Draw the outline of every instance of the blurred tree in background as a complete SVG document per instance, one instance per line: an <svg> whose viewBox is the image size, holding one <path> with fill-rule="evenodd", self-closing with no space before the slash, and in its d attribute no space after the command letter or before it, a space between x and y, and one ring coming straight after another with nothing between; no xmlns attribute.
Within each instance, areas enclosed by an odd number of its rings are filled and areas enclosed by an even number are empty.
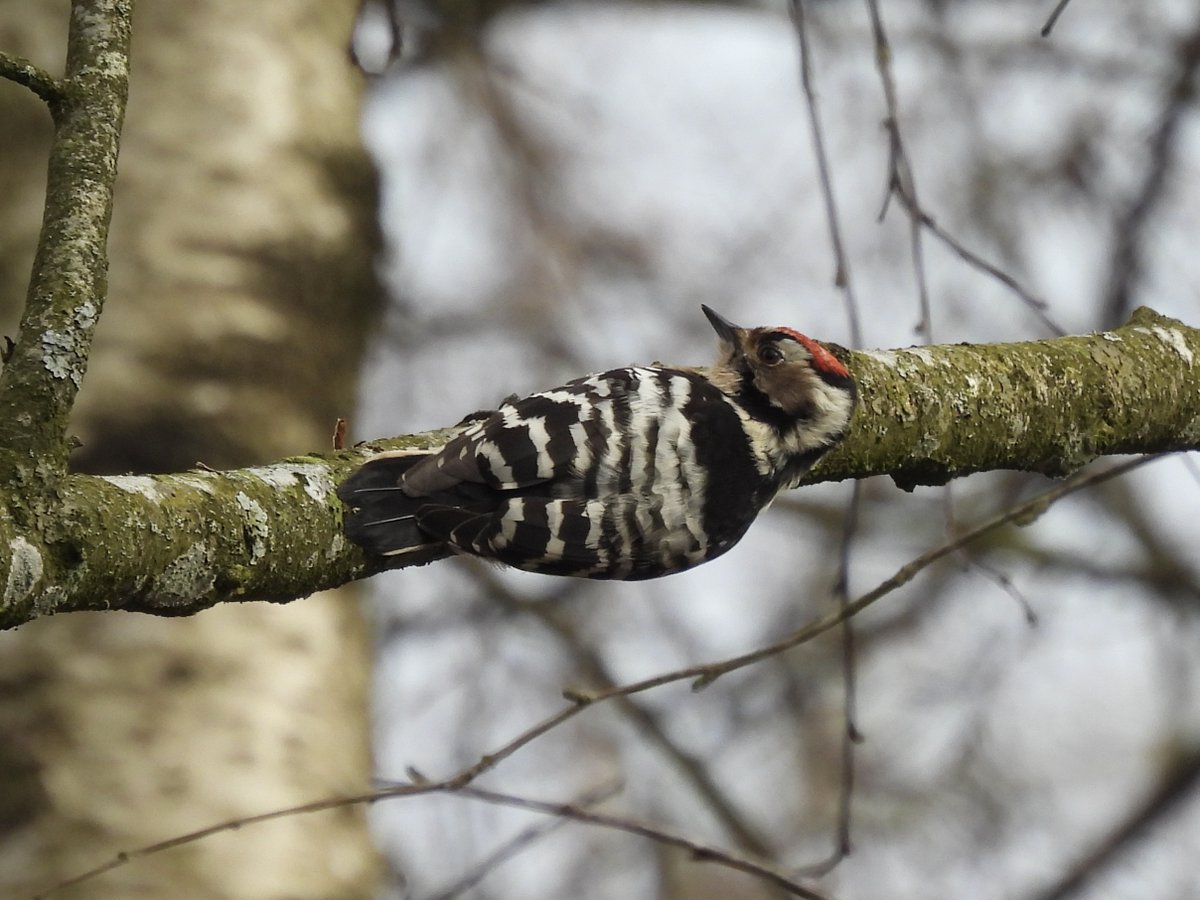
<svg viewBox="0 0 1200 900"><path fill-rule="evenodd" d="M93 472L152 472L251 464L300 450L329 447L335 418L351 406L359 347L380 304L372 264L377 243L375 178L358 136L362 78L345 60L355 3L247 4L222 0L141 0L135 14L131 87L111 234L110 298L71 427L84 444L72 457L76 469ZM328 594L283 607L263 603L227 605L188 619L88 613L42 620L0 637L0 896L22 897L128 849L238 815L366 788L370 770L367 721L368 642L358 606L349 595ZM274 823L165 854L65 893L63 897L370 897L379 869L361 808ZM43 104L21 86L0 80L0 289L6 333L14 334L40 222L51 123ZM65 0L0 1L0 49L62 68L70 6Z"/></svg>

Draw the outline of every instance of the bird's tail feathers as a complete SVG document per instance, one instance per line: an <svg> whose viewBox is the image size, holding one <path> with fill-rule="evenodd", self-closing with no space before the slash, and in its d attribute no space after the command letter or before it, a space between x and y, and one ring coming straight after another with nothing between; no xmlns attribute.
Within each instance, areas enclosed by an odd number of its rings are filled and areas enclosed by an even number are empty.
<svg viewBox="0 0 1200 900"><path fill-rule="evenodd" d="M339 498L349 507L345 515L345 532L350 539L372 553L389 556L399 556L440 542L431 539L417 527L416 512L424 500L408 496L400 486L400 479L409 468L429 455L428 451L400 451L381 455L367 462L339 485L337 492Z"/></svg>

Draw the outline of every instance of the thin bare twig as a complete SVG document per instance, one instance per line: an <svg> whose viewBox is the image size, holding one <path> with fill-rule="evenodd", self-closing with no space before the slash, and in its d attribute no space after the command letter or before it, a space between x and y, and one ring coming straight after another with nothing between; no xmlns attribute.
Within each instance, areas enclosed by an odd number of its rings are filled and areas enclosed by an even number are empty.
<svg viewBox="0 0 1200 900"><path fill-rule="evenodd" d="M1065 336L1068 332L1048 315L1049 304L1026 288L1014 277L970 250L938 223L935 218L917 204L916 199L908 194L903 184L898 182L895 195L910 214L919 218L920 222L936 237L967 264L997 280L1015 294L1039 319L1051 333L1057 336Z"/></svg>
<svg viewBox="0 0 1200 900"><path fill-rule="evenodd" d="M839 610L813 622L781 640L746 654L715 663L695 667L625 687L628 691L642 690L670 681L695 677L694 689L701 689L717 678L798 646L833 628L847 617L855 615L878 600L911 581L924 569L983 536L1009 524L1027 525L1033 522L1057 501L1084 488L1107 481L1161 456L1143 456L1097 472L1069 479L1063 483L924 553L904 565L893 575ZM593 700L606 699L598 696Z"/></svg>
<svg viewBox="0 0 1200 900"><path fill-rule="evenodd" d="M806 875L819 878L831 871L852 852L851 817L855 778L855 747L865 740L857 724L857 680L856 635L848 616L843 622L841 634L843 689L843 726L841 730L841 782L839 787L838 812L834 845L828 857L801 870ZM839 545L838 572L833 591L839 613L845 614L850 601L849 580L851 548L857 533L862 494L862 481L856 479L850 501L843 520L843 529Z"/></svg>
<svg viewBox="0 0 1200 900"><path fill-rule="evenodd" d="M620 696L613 699L620 713L628 719L644 738L661 751L742 850L762 858L773 859L775 852L766 838L741 812L726 792L722 790L699 759L679 746L668 734L657 716L633 697ZM488 592L489 598L534 617L568 647L572 659L576 661L587 680L602 689L613 689L619 685L601 655L580 638L564 619L557 596L529 603L516 596L496 575L493 567L480 561L472 570Z"/></svg>
<svg viewBox="0 0 1200 900"><path fill-rule="evenodd" d="M1046 314L1048 304L1023 286L1012 276L967 248L938 223L924 208L919 200L913 171L900 130L897 93L891 67L892 53L879 9L877 0L867 0L871 15L877 66L883 88L887 113L885 124L889 137L889 157L887 187L880 214L882 220L892 196L898 199L910 218L910 247L922 313L922 320L918 328L928 342L932 340L930 304L920 233L922 227L928 230L967 264L996 279L1020 298L1054 335L1063 336L1067 332Z"/></svg>
<svg viewBox="0 0 1200 900"><path fill-rule="evenodd" d="M53 116L64 97L63 85L48 73L27 59L13 54L0 52L0 77L25 86L46 103Z"/></svg>
<svg viewBox="0 0 1200 900"><path fill-rule="evenodd" d="M585 809L573 805L539 801L474 787L465 787L456 792L460 795L488 802L566 818L592 825L625 832L688 851L694 860L717 863L725 867L750 874L793 895L811 900L830 900L828 895L799 883L792 874L774 865L706 844L651 824Z"/></svg>
<svg viewBox="0 0 1200 900"><path fill-rule="evenodd" d="M851 620L846 618L842 642L845 706L844 738L842 752L844 771L844 786L839 820L838 843L839 852L847 856L850 851L850 805L853 783L853 750L855 745L863 742L864 738L857 721L856 645ZM843 530L840 543L838 574L834 589L840 611L845 613L850 600L850 583L851 551L857 534L863 494L863 482L856 479L843 523Z"/></svg>
<svg viewBox="0 0 1200 900"><path fill-rule="evenodd" d="M1064 11L1070 0L1059 0L1055 7L1047 19L1040 32L1042 37L1048 37L1051 33L1058 19Z"/></svg>
<svg viewBox="0 0 1200 900"><path fill-rule="evenodd" d="M957 554L962 561L965 568L977 571L990 580L1015 601L1021 610L1028 625L1034 628L1038 623L1038 616L1032 605L1022 592L1014 585L1010 577L1003 572L977 558L970 548L964 547ZM943 496L945 520L945 533L949 536L956 534L959 528L954 503L953 484L947 484L944 488Z"/></svg>
<svg viewBox="0 0 1200 900"><path fill-rule="evenodd" d="M859 313L848 261L844 249L839 218L812 71L812 57L805 17L805 0L791 0L790 7L800 57L800 79L808 110L814 153L817 163L831 245L836 265L835 283L843 290L852 346L860 347L863 341ZM835 845L829 858L805 870L813 875L825 874L850 853L850 818L854 779L854 748L862 739L856 720L856 673L855 636L852 622L848 616L842 624L843 722L841 754L842 778ZM840 544L838 573L834 589L839 611L844 611L849 601L849 574L851 549L856 532L861 499L861 481L856 480L849 505L844 517Z"/></svg>
<svg viewBox="0 0 1200 900"><path fill-rule="evenodd" d="M970 553L964 553L964 558L968 566L977 571L990 580L1010 597L1018 605L1028 625L1035 628L1039 623L1038 614L1028 599L1007 574L978 559Z"/></svg>
<svg viewBox="0 0 1200 900"><path fill-rule="evenodd" d="M907 209L910 220L910 249L917 286L921 318L916 329L927 342L932 342L932 319L922 243L922 222L914 210L920 208L914 173L906 151L899 123L899 107L894 77L892 71L892 53L877 0L867 0L872 26L876 64L884 94L887 116L884 124L889 136L889 157L887 189L880 213L880 220L885 215L890 196L903 192L913 199L913 205Z"/></svg>
<svg viewBox="0 0 1200 900"><path fill-rule="evenodd" d="M830 240L835 262L834 284L844 290L851 333L856 347L861 343L861 331L857 304L853 290L848 263L844 248L822 124L816 92L813 84L811 55L806 24L804 0L790 0L790 10L798 45L801 84L806 100L810 124L810 130L826 214Z"/></svg>
<svg viewBox="0 0 1200 900"><path fill-rule="evenodd" d="M427 900L451 900L479 883L503 863L513 858L541 838L571 822L569 817L558 817L525 829L475 865L472 869L447 887L432 896ZM607 800L619 793L623 785L617 782L584 794L574 801L574 806L584 810Z"/></svg>
<svg viewBox="0 0 1200 900"><path fill-rule="evenodd" d="M1141 183L1132 201L1115 226L1116 240L1103 312L1105 326L1113 324L1128 314L1142 273L1147 225L1162 202L1168 198L1168 187L1179 163L1178 149L1180 132L1185 115L1195 101L1194 81L1200 69L1200 18L1182 39L1174 54L1178 71L1166 94L1165 105L1157 128L1150 141Z"/></svg>
<svg viewBox="0 0 1200 900"><path fill-rule="evenodd" d="M1145 835L1146 830L1173 812L1181 803L1194 795L1200 783L1200 747L1192 749L1190 753L1167 772L1150 796L1137 806L1121 824L1058 882L1038 895L1038 900L1064 900L1075 895L1095 879L1098 874L1114 863L1119 856Z"/></svg>
<svg viewBox="0 0 1200 900"><path fill-rule="evenodd" d="M92 880L101 875L131 862L186 845L216 834L282 818L345 807L364 803L369 804L388 797L411 796L435 793L446 789L440 784L414 783L394 786L362 794L328 798L308 803L226 821L128 851L121 851L105 862L77 875L59 882L45 890L34 895L31 900L40 900L67 889Z"/></svg>

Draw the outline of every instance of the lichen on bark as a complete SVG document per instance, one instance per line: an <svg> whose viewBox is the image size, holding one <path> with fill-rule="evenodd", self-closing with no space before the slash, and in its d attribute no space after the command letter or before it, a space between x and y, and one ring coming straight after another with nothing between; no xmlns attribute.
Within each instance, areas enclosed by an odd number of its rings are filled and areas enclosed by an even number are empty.
<svg viewBox="0 0 1200 900"><path fill-rule="evenodd" d="M853 353L851 367L859 384L862 401L848 440L816 467L811 480L831 480L887 473L902 487L936 484L978 471L1012 469L1063 476L1101 455L1194 449L1200 439L1200 380L1196 378L1195 359L1200 350L1200 331L1142 308L1122 327L1113 331L1033 342L925 347Z"/></svg>

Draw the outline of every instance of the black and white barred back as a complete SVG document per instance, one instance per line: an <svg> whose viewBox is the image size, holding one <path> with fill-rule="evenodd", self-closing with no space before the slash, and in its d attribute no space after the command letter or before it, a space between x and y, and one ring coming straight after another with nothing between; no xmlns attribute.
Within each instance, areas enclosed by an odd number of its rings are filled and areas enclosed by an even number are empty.
<svg viewBox="0 0 1200 900"><path fill-rule="evenodd" d="M346 535L372 553L397 557L438 544L535 572L603 579L646 579L684 570L722 554L738 542L758 514L783 489L790 487L846 433L856 400L855 386L845 367L822 345L788 328L741 329L703 307L721 339L721 358L709 369L639 365L608 371L512 402L468 425L439 450L385 452L364 465L339 486L339 496L348 506Z"/></svg>

